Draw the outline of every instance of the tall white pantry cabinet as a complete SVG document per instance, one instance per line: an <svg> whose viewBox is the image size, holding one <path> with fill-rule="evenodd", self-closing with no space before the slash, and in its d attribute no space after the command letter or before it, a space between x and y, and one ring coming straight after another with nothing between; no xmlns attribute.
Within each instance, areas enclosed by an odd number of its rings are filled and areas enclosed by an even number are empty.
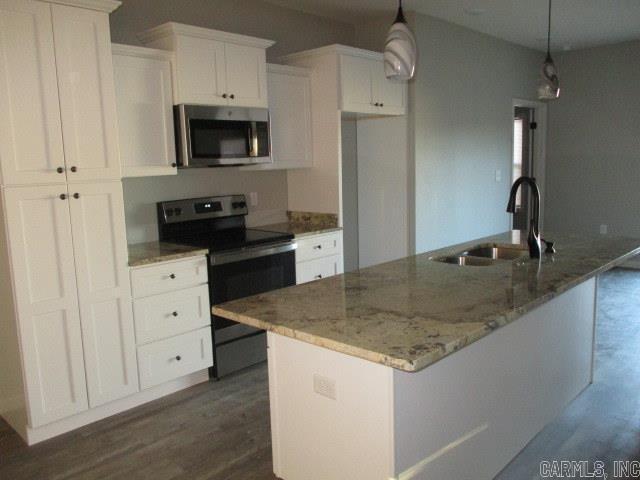
<svg viewBox="0 0 640 480"><path fill-rule="evenodd" d="M0 250L0 413L30 444L67 428L54 423L137 392L138 388L132 309L119 155L116 111L108 14L121 3L111 0L67 0L63 2L28 0L0 0L0 112L0 167L2 190Z"/></svg>

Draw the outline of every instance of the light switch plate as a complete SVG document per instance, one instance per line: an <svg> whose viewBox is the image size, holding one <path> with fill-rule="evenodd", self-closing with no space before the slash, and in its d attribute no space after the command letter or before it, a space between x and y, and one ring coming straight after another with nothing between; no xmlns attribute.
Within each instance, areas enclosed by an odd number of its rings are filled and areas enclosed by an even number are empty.
<svg viewBox="0 0 640 480"><path fill-rule="evenodd" d="M607 235L608 233L608 225L604 224L600 225L600 234L603 235Z"/></svg>
<svg viewBox="0 0 640 480"><path fill-rule="evenodd" d="M495 172L495 181L497 182L501 182L502 178L502 173L500 169L496 169Z"/></svg>
<svg viewBox="0 0 640 480"><path fill-rule="evenodd" d="M253 206L257 206L258 204L258 193L256 192L250 192L249 195L250 205Z"/></svg>

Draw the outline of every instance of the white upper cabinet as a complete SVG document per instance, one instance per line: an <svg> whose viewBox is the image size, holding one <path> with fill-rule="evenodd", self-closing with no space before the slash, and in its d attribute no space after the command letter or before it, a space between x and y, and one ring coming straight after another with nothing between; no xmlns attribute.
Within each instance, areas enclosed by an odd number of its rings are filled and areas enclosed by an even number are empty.
<svg viewBox="0 0 640 480"><path fill-rule="evenodd" d="M352 112L358 112L367 113L380 111L374 105L373 94L372 90L371 59L347 55L340 55L340 62L341 82L342 104L342 110Z"/></svg>
<svg viewBox="0 0 640 480"><path fill-rule="evenodd" d="M346 112L381 115L406 115L407 91L407 83L387 79L384 73L384 66L382 58L382 54L345 47L341 48L352 52L340 54L341 110Z"/></svg>
<svg viewBox="0 0 640 480"><path fill-rule="evenodd" d="M3 185L52 184L79 181L120 178L115 99L107 12L28 0L0 0L0 108L4 114L0 118L0 167Z"/></svg>
<svg viewBox="0 0 640 480"><path fill-rule="evenodd" d="M171 76L171 53L165 51L115 44L112 45L119 132L120 158L124 177L171 175L177 174L173 116L172 81Z"/></svg>
<svg viewBox="0 0 640 480"><path fill-rule="evenodd" d="M269 94L269 106L271 133L271 151L272 163L248 167L250 169L285 169L308 168L313 166L311 92L311 74L310 69L280 65L269 64L267 74Z"/></svg>
<svg viewBox="0 0 640 480"><path fill-rule="evenodd" d="M30 426L34 428L82 411L88 407L80 320L79 316L72 233L69 212L69 199L66 185L50 186L4 188L4 198L8 239L11 247L10 256L21 345L22 360Z"/></svg>
<svg viewBox="0 0 640 480"><path fill-rule="evenodd" d="M100 182L69 185L69 200L82 331L89 406L94 407L129 395L138 391L138 384L132 304L126 238L122 186L120 182Z"/></svg>
<svg viewBox="0 0 640 480"><path fill-rule="evenodd" d="M67 176L69 182L116 179L120 179L120 168L118 146L117 119L108 13L100 12L62 5L52 5L54 38L66 165L68 170Z"/></svg>
<svg viewBox="0 0 640 480"><path fill-rule="evenodd" d="M174 94L174 103L254 107L266 108L268 104L266 70L266 49L275 42L256 38L170 22L147 31L139 37L148 46L173 51L175 55L174 77L176 82Z"/></svg>
<svg viewBox="0 0 640 480"><path fill-rule="evenodd" d="M59 105L50 4L27 0L0 0L0 119L0 170L2 174L2 184L15 185L37 183L66 183Z"/></svg>

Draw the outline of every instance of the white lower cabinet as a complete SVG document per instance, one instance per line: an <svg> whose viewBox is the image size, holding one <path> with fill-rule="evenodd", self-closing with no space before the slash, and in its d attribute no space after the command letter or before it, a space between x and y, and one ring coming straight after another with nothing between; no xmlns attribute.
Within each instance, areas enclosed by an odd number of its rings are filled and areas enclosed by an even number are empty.
<svg viewBox="0 0 640 480"><path fill-rule="evenodd" d="M132 268L131 276L134 294L134 314L136 335L138 366L141 389L146 389L213 366L213 356L207 263L205 255L181 260Z"/></svg>
<svg viewBox="0 0 640 480"><path fill-rule="evenodd" d="M136 337L139 344L144 344L210 325L211 321L208 286L207 284L160 295L143 298L135 300Z"/></svg>
<svg viewBox="0 0 640 480"><path fill-rule="evenodd" d="M343 273L344 269L342 238L342 231L325 234L320 234L307 237L297 240L298 246L296 253L296 283L300 284L329 277Z"/></svg>
<svg viewBox="0 0 640 480"><path fill-rule="evenodd" d="M83 339L87 386L90 408L133 394L138 390L135 344L125 225L122 187L120 182L69 185L69 201L78 292Z"/></svg>
<svg viewBox="0 0 640 480"><path fill-rule="evenodd" d="M119 181L91 184L4 188L3 195L6 234L23 372L25 381L25 403L29 426L35 428L130 394L138 390L131 300L128 273L122 189Z"/></svg>
<svg viewBox="0 0 640 480"><path fill-rule="evenodd" d="M297 284L307 283L314 280L318 280L336 275L342 273L343 265L342 255L335 255L335 256L320 258L313 260L296 263L296 276Z"/></svg>
<svg viewBox="0 0 640 480"><path fill-rule="evenodd" d="M72 234L66 185L54 186L5 188L3 194L6 234L15 303L16 317L26 395L26 410L29 425L36 427L86 410L88 406L80 317L78 303Z"/></svg>
<svg viewBox="0 0 640 480"><path fill-rule="evenodd" d="M207 327L197 330L138 347L138 360L140 376L140 387L145 389L199 370L205 369L213 365L211 327Z"/></svg>

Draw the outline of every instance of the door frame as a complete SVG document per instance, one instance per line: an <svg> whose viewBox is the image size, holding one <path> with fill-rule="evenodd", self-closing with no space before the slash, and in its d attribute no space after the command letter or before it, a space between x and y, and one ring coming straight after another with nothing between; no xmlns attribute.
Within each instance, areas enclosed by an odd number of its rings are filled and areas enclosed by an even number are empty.
<svg viewBox="0 0 640 480"><path fill-rule="evenodd" d="M513 115L515 107L535 108L535 120L538 125L535 136L534 143L533 175L536 179L540 190L540 231L544 226L546 185L547 130L548 118L547 104L543 102L518 98L513 98L512 102L511 113L512 120L511 123L513 131ZM511 133L511 154L509 176L511 180L513 174L513 133ZM512 227L512 220L509 216L509 231Z"/></svg>

